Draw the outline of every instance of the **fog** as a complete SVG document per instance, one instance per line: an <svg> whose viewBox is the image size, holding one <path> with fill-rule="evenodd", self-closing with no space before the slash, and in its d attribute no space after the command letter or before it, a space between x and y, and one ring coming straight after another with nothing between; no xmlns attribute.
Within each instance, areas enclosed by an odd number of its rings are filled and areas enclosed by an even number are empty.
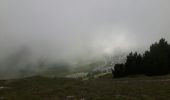
<svg viewBox="0 0 170 100"><path fill-rule="evenodd" d="M78 60L87 61L97 59L102 57L106 55L111 55L113 56L118 54L133 51L139 51L146 50L150 44L158 40L163 37L170 42L170 6L169 8L170 2L169 0L1 0L0 3L0 58L2 63L10 56L18 52L22 51L27 52L25 58L20 58L22 62L35 62L41 59L56 62L65 62L74 63ZM3 68L3 65L0 66Z"/></svg>

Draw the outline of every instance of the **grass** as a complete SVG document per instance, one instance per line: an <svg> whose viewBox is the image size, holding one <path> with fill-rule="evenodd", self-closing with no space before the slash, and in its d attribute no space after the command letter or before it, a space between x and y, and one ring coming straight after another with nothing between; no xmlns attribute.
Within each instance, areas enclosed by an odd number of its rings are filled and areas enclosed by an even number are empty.
<svg viewBox="0 0 170 100"><path fill-rule="evenodd" d="M169 100L170 96L170 76L148 77L144 77L142 76L138 78L133 78L129 77L120 79L112 79L108 74L107 77L102 77L97 79L85 80L87 81L73 79L55 78L51 78L39 77L39 76L21 79L11 80L1 80L0 83L0 87L4 87L0 89L0 100Z"/></svg>

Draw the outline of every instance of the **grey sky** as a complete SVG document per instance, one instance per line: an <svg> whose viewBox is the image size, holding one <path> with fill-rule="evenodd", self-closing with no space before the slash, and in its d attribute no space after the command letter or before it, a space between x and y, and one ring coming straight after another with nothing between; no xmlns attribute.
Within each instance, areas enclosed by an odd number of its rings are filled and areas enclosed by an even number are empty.
<svg viewBox="0 0 170 100"><path fill-rule="evenodd" d="M26 46L30 47L32 52L38 57L44 57L55 58L55 60L65 59L69 60L72 58L81 57L85 59L92 57L96 57L100 55L107 54L115 54L119 51L128 51L142 49L148 46L162 37L164 37L170 42L170 0L0 0L0 43L1 53L2 57L8 53L10 53L22 46Z"/></svg>

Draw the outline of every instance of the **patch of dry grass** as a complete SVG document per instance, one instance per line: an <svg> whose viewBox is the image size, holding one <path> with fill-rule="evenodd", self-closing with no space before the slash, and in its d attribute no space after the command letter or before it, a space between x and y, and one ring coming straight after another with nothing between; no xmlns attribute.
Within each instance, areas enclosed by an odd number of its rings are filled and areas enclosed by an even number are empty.
<svg viewBox="0 0 170 100"><path fill-rule="evenodd" d="M82 98L86 100L169 100L170 96L170 83L169 76L162 76L160 77L152 77L148 78L144 77L136 78L124 78L120 79L102 78L83 81L82 80L66 79L51 78L35 77L28 78L15 80L0 81L0 86L7 87L0 90L0 100L53 100L66 100L70 96L74 100L81 100Z"/></svg>

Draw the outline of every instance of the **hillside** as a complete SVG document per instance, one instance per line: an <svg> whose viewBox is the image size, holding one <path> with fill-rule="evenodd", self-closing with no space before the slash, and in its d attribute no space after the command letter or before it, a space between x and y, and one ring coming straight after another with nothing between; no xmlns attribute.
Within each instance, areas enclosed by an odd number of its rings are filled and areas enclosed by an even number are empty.
<svg viewBox="0 0 170 100"><path fill-rule="evenodd" d="M40 77L38 76L21 79L11 80L1 80L0 83L0 100L168 100L170 97L170 76L145 77L143 76L134 78L128 77L120 79L115 79L109 78L112 76L110 75L105 76L107 77L102 77L99 79L85 80L87 81L72 79L54 78L50 78Z"/></svg>

